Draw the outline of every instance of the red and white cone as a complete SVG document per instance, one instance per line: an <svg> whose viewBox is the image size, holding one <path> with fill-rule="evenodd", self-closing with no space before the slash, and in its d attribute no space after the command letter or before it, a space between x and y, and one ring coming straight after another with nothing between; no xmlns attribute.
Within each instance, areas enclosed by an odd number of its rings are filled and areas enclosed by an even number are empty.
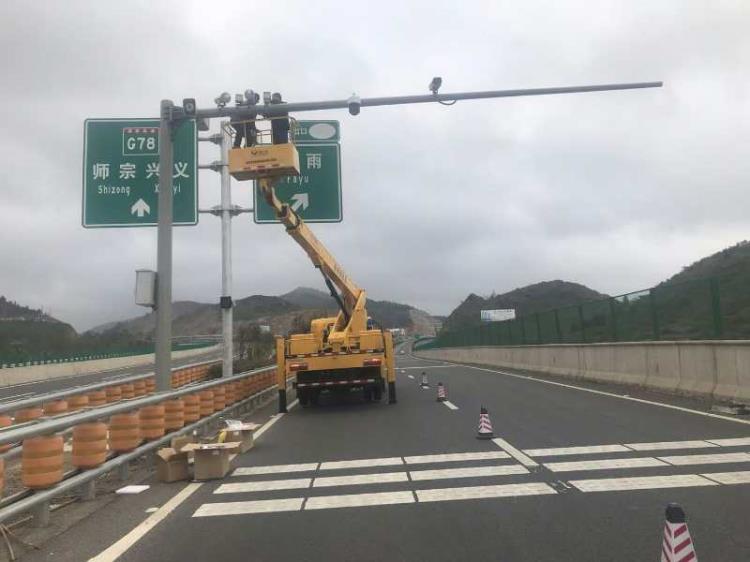
<svg viewBox="0 0 750 562"><path fill-rule="evenodd" d="M421 378L421 382L420 386L423 388L429 388L429 385L426 373L424 372L422 372Z"/></svg>
<svg viewBox="0 0 750 562"><path fill-rule="evenodd" d="M668 505L666 509L666 518L662 545L661 558L661 562L697 562L697 557L688 528L684 511L679 505L674 503Z"/></svg>
<svg viewBox="0 0 750 562"><path fill-rule="evenodd" d="M439 382L437 386L437 401L440 402L446 401L447 399L445 388L441 382Z"/></svg>
<svg viewBox="0 0 750 562"><path fill-rule="evenodd" d="M486 408L481 407L477 437L479 439L489 439L493 438L493 430L490 418Z"/></svg>

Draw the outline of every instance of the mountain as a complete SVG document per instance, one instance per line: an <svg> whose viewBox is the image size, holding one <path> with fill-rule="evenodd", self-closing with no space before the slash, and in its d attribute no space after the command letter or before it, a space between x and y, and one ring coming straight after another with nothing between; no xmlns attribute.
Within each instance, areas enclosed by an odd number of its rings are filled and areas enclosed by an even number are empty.
<svg viewBox="0 0 750 562"><path fill-rule="evenodd" d="M73 327L56 319L40 310L32 309L0 296L0 363L21 361L28 357L41 355L45 353L61 353L66 351L70 346L76 342L78 335Z"/></svg>
<svg viewBox="0 0 750 562"><path fill-rule="evenodd" d="M684 267L681 271L668 279L662 285L712 277L742 277L747 278L750 274L750 241L742 241Z"/></svg>
<svg viewBox="0 0 750 562"><path fill-rule="evenodd" d="M509 309L515 309L517 317L554 308L575 304L586 301L606 298L608 296L580 284L558 280L542 282L515 289L506 293L485 298L472 293L446 318L442 328L449 330L453 330L480 324L480 310Z"/></svg>
<svg viewBox="0 0 750 562"><path fill-rule="evenodd" d="M328 294L313 288L305 287L298 287L288 293L281 295L280 298L301 308L310 309L337 309L337 305L334 299Z"/></svg>

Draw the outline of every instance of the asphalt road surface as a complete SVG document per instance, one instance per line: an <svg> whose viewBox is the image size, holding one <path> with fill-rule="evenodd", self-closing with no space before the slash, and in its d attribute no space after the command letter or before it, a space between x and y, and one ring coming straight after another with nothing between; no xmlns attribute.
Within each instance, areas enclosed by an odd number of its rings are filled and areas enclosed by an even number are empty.
<svg viewBox="0 0 750 562"><path fill-rule="evenodd" d="M178 562L191 561L383 560L396 561L622 561L659 560L666 504L677 501L685 510L697 553L701 560L750 561L750 425L695 412L477 368L450 365L398 355L398 404L365 404L358 400L325 400L318 408L292 408L287 415L271 417L254 449L234 460L235 471L223 480L200 483L156 484L139 495L122 497L30 556L29 560L109 560ZM480 406L489 410L495 440L476 439ZM449 403L436 402L436 383L446 385ZM421 371L427 373L430 389L420 388ZM270 408L257 416L269 420Z"/></svg>
<svg viewBox="0 0 750 562"><path fill-rule="evenodd" d="M23 383L0 388L0 402L5 403L28 398L38 394L47 393L65 389L75 386L98 383L113 380L127 376L152 373L154 367L153 363L134 367L128 367L81 375ZM220 358L220 351L213 351L187 358L173 360L173 366L177 367L209 360Z"/></svg>

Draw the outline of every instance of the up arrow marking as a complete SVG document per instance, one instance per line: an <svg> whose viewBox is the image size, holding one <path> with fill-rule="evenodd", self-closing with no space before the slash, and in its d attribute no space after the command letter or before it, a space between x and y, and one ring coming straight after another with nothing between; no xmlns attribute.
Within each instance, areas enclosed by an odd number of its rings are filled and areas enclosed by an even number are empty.
<svg viewBox="0 0 750 562"><path fill-rule="evenodd" d="M131 214L137 214L138 217L141 218L146 214L150 214L150 206L142 199L138 199L135 204L132 205L131 210Z"/></svg>
<svg viewBox="0 0 750 562"><path fill-rule="evenodd" d="M296 212L301 208L306 211L309 205L309 193L299 193L294 195L290 198L294 201L291 206L292 210Z"/></svg>

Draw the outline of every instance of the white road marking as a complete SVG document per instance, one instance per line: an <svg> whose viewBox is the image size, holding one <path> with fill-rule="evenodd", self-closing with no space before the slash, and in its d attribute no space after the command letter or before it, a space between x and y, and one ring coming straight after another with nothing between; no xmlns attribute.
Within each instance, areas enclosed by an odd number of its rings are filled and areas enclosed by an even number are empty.
<svg viewBox="0 0 750 562"><path fill-rule="evenodd" d="M279 420L286 414L283 413L279 413L275 415L259 429L254 433L254 438L257 439L258 438L275 424ZM287 411L291 410L298 404L298 400L295 400L287 406Z"/></svg>
<svg viewBox="0 0 750 562"><path fill-rule="evenodd" d="M627 443L623 446L636 451L650 451L659 450L682 449L705 448L718 446L706 441L698 440L692 441L682 441L660 442L634 443Z"/></svg>
<svg viewBox="0 0 750 562"><path fill-rule="evenodd" d="M232 472L231 476L248 476L280 473L305 472L316 471L320 463L299 463L297 464L273 465L250 467L239 467Z"/></svg>
<svg viewBox="0 0 750 562"><path fill-rule="evenodd" d="M676 466L698 465L705 464L736 463L750 462L750 454L744 453L726 453L722 454L688 455L657 457L663 461Z"/></svg>
<svg viewBox="0 0 750 562"><path fill-rule="evenodd" d="M529 457L514 447L502 438L495 438L491 440L499 447L526 467L535 467L539 465Z"/></svg>
<svg viewBox="0 0 750 562"><path fill-rule="evenodd" d="M445 406L452 410L458 410L459 408L451 402L447 400L446 400L442 402Z"/></svg>
<svg viewBox="0 0 750 562"><path fill-rule="evenodd" d="M649 457L641 457L643 458L615 459L608 459L581 461L545 463L544 466L548 469L554 472L583 471L594 470L603 470L625 468L638 468L660 466L668 466L665 462Z"/></svg>
<svg viewBox="0 0 750 562"><path fill-rule="evenodd" d="M451 488L420 490L415 492L420 503L429 502L508 497L535 495L550 495L558 493L553 488L543 483L530 483L526 484L514 484L487 486Z"/></svg>
<svg viewBox="0 0 750 562"><path fill-rule="evenodd" d="M408 375L408 378L412 379L416 378L412 375Z"/></svg>
<svg viewBox="0 0 750 562"><path fill-rule="evenodd" d="M305 511L310 510L369 506L414 503L415 501L412 492L408 491L404 492L397 492L375 493L331 496L313 497L308 498L304 508Z"/></svg>
<svg viewBox="0 0 750 562"><path fill-rule="evenodd" d="M528 474L529 470L519 465L507 465L503 466L490 466L448 469L410 471L409 475L412 481L419 481L445 479L460 478L500 476L522 474Z"/></svg>
<svg viewBox="0 0 750 562"><path fill-rule="evenodd" d="M636 398L629 396L562 383L498 370L490 369L464 364L451 364L454 366L494 373L538 383L547 384L594 394L626 400L670 409L717 419L725 421L750 425L750 420L746 419L742 419L704 412L683 407L642 399Z"/></svg>
<svg viewBox="0 0 750 562"><path fill-rule="evenodd" d="M624 452L630 452L632 451L622 445L618 445L577 446L573 447L551 448L529 449L524 449L523 452L532 457L563 456L585 454Z"/></svg>
<svg viewBox="0 0 750 562"><path fill-rule="evenodd" d="M180 505L202 485L201 483L190 483L160 508L127 534L96 556L90 559L89 562L112 562L116 560L146 534Z"/></svg>
<svg viewBox="0 0 750 562"><path fill-rule="evenodd" d="M403 461L401 457L390 457L386 458L360 459L359 460L339 461L323 462L320 466L320 470L329 470L353 468L402 465Z"/></svg>
<svg viewBox="0 0 750 562"><path fill-rule="evenodd" d="M702 477L708 478L721 484L729 485L736 484L745 484L750 483L750 471L739 471L737 472L711 473L701 474Z"/></svg>
<svg viewBox="0 0 750 562"><path fill-rule="evenodd" d="M311 482L311 478L301 478L299 479L273 480L265 481L244 482L221 484L214 492L214 494L245 493L251 492L266 491L296 489L305 489L309 487Z"/></svg>
<svg viewBox="0 0 750 562"><path fill-rule="evenodd" d="M237 502L213 503L201 505L191 517L221 516L279 512L296 511L301 511L304 498L292 498L288 499L264 500Z"/></svg>
<svg viewBox="0 0 750 562"><path fill-rule="evenodd" d="M706 486L718 485L712 481L695 474L689 474L687 475L653 476L646 477L616 478L573 480L568 482L583 492L621 491L681 487Z"/></svg>
<svg viewBox="0 0 750 562"><path fill-rule="evenodd" d="M405 370L423 370L439 368L450 368L454 366L450 365L431 365L429 366L418 366L404 367L400 367L400 369Z"/></svg>
<svg viewBox="0 0 750 562"><path fill-rule="evenodd" d="M313 487L326 487L333 486L356 485L377 484L397 482L408 482L407 472L391 472L389 473L383 473L333 477L324 477L314 478Z"/></svg>
<svg viewBox="0 0 750 562"><path fill-rule="evenodd" d="M717 439L712 439L706 441L723 447L742 446L750 445L750 436L745 438L739 438Z"/></svg>
<svg viewBox="0 0 750 562"><path fill-rule="evenodd" d="M446 462L472 461L479 460L489 460L510 458L510 455L501 451L488 451L484 452L476 452L460 453L440 454L413 456L404 457L406 464L422 464Z"/></svg>

